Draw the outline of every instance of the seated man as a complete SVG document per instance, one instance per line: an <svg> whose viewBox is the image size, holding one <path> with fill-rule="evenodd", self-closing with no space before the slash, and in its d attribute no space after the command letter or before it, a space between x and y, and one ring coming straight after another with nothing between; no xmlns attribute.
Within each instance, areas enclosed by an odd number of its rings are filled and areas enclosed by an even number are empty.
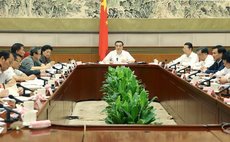
<svg viewBox="0 0 230 142"><path fill-rule="evenodd" d="M209 74L212 73L217 73L215 72L222 70L224 68L223 59L222 61L222 56L225 54L226 50L223 46L219 45L218 45L212 48L212 55L215 61L213 65L212 65L208 68L202 68L202 71L206 71L204 72Z"/></svg>
<svg viewBox="0 0 230 142"><path fill-rule="evenodd" d="M41 49L41 53L40 62L46 65L46 64L51 63L49 64L54 65L55 62L50 60L51 53L53 50L53 48L49 45L44 45Z"/></svg>
<svg viewBox="0 0 230 142"><path fill-rule="evenodd" d="M9 74L8 74L5 72L10 66L12 64L13 56L10 52L5 51L1 51L0 54L0 84L2 84L2 86L7 87L9 87L15 84L16 83L14 79L13 81L12 78L10 78Z"/></svg>
<svg viewBox="0 0 230 142"><path fill-rule="evenodd" d="M26 74L19 70L19 68L21 64L21 56L20 56L17 54L12 55L14 56L14 61L12 63L11 67L8 68L8 70L6 70L6 72L10 77L11 78L12 78L18 82L20 82L28 80L33 80L37 77L36 76L32 74L33 75L27 76Z"/></svg>
<svg viewBox="0 0 230 142"><path fill-rule="evenodd" d="M197 50L197 54L199 58L199 62L197 63L193 66L192 67L193 69L200 70L203 68L207 68L211 66L214 62L214 60L213 56L209 55L208 48L206 47L201 47Z"/></svg>
<svg viewBox="0 0 230 142"><path fill-rule="evenodd" d="M184 45L183 49L182 49L184 53L183 55L178 58L174 60L170 63L169 64L170 67L170 64L179 63L181 64L179 65L188 66L192 66L196 63L198 62L198 58L197 53L196 55L193 51L193 47L192 43L188 42L187 41Z"/></svg>
<svg viewBox="0 0 230 142"><path fill-rule="evenodd" d="M20 70L26 74L26 75L30 75L32 74L36 75L40 75L41 71L43 71L51 67L48 63L47 65L42 64L39 60L41 56L41 49L39 47L35 47L30 50L30 56L27 57L23 59L20 68L19 66L19 70Z"/></svg>
<svg viewBox="0 0 230 142"><path fill-rule="evenodd" d="M9 75L5 72L9 67L12 63L13 57L12 57L13 55L9 52L5 51L1 51L0 54L0 89L1 87L0 96L3 97L8 96L9 93L7 89L6 91L6 88L14 86L16 84L15 80L11 79ZM18 88L17 92L20 94L24 93L22 88Z"/></svg>
<svg viewBox="0 0 230 142"><path fill-rule="evenodd" d="M18 54L22 59L24 57L25 53L24 49L24 45L20 43L16 43L12 45L11 48L11 53L14 54Z"/></svg>
<svg viewBox="0 0 230 142"><path fill-rule="evenodd" d="M215 73L214 76L219 77L219 80L221 84L222 84L230 82L229 77L230 79L230 51L228 51L223 55L222 60L223 60L224 68L221 70Z"/></svg>
<svg viewBox="0 0 230 142"><path fill-rule="evenodd" d="M123 50L124 43L121 41L116 41L115 44L115 50L111 51L103 60L102 62L105 63L115 64L128 63L134 63L135 61L135 59L131 56L129 52Z"/></svg>

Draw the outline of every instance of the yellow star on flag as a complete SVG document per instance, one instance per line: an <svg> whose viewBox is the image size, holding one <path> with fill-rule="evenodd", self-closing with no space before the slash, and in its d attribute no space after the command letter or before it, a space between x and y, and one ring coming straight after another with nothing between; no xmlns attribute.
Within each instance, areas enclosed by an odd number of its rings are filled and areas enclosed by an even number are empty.
<svg viewBox="0 0 230 142"><path fill-rule="evenodd" d="M101 6L103 6L104 10L106 10L107 4L106 0L103 0L103 2L101 2Z"/></svg>

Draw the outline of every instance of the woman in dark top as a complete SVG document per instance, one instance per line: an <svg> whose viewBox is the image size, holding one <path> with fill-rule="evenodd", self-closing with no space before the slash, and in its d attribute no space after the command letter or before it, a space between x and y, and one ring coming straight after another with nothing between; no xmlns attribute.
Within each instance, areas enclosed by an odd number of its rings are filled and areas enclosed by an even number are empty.
<svg viewBox="0 0 230 142"><path fill-rule="evenodd" d="M50 58L51 54L51 53L53 50L53 48L49 45L44 45L41 49L41 54L42 54L40 58L40 62L46 65L47 64L51 62Z"/></svg>

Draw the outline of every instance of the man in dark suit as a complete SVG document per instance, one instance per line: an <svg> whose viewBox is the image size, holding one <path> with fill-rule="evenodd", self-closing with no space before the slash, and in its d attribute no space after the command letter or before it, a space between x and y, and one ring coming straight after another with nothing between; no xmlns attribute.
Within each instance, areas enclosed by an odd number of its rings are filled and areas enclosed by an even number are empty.
<svg viewBox="0 0 230 142"><path fill-rule="evenodd" d="M222 58L226 51L226 50L222 45L218 45L212 48L212 55L215 61L213 65L212 65L208 68L207 69L207 70L204 68L202 69L207 71L204 72L209 74L212 73L216 73L216 72L221 70L225 67L224 66Z"/></svg>

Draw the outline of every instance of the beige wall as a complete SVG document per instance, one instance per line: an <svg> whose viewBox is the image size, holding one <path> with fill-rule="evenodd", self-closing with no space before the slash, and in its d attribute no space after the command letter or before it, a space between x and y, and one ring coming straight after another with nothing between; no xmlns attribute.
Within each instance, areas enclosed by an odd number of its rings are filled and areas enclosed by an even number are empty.
<svg viewBox="0 0 230 142"><path fill-rule="evenodd" d="M109 36L109 46L113 46L115 40L120 40L124 41L125 45L128 46L180 46L184 44L184 42L190 41L196 46L212 46L217 44L221 44L225 46L230 46L230 33L110 33ZM10 46L16 42L20 42L27 46L50 44L54 46L66 46L71 47L71 46L75 47L82 46L98 46L98 34L96 33L39 33L0 33L0 46Z"/></svg>
<svg viewBox="0 0 230 142"><path fill-rule="evenodd" d="M124 41L126 48L134 57L138 61L143 61L152 62L156 58L163 62L166 58L169 61L176 58L183 53L182 52L181 48L184 43L188 41L192 42L196 46L208 46L210 47L219 44L221 44L229 48L230 44L230 33L110 33L109 36L109 45L112 51L115 40L120 40ZM49 44L55 47L52 57L55 61L61 61L65 62L70 58L72 58L86 62L95 62L99 60L98 55L98 33L35 33L0 33L0 48L7 50L13 43L18 42L22 42L27 48L28 51L30 46L40 46L45 44Z"/></svg>

